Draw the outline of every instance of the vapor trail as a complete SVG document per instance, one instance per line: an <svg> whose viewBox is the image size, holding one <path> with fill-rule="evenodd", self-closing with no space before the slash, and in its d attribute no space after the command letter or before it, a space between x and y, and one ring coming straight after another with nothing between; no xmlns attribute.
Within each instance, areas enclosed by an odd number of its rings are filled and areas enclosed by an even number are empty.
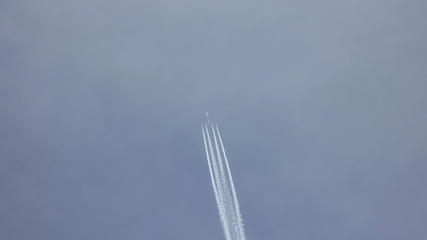
<svg viewBox="0 0 427 240"><path fill-rule="evenodd" d="M228 161L228 160L223 143L222 138L217 125L215 125L221 147L225 162L227 170L231 188L234 203L236 216L237 218L237 223L241 240L245 240L246 239L244 231L243 222L240 210L239 202L238 201L236 192L232 176Z"/></svg>
<svg viewBox="0 0 427 240"><path fill-rule="evenodd" d="M240 209L235 188L232 177L230 168L221 136L218 127L211 122L207 115L207 121L202 126L202 132L208 166L213 189L218 209L220 219L226 240L245 240L245 237Z"/></svg>
<svg viewBox="0 0 427 240"><path fill-rule="evenodd" d="M219 214L222 222L220 201L218 191L216 184L216 180L214 178L210 156L207 145L206 137L205 133L204 126L202 126L202 131L204 144L205 148L206 156L208 163L209 170L211 179L211 181L215 197L217 205L217 207L220 213Z"/></svg>
<svg viewBox="0 0 427 240"><path fill-rule="evenodd" d="M208 158L211 160L213 168L213 176L211 171L210 173L211 175L211 179L213 177L215 184L213 184L215 189L216 187L216 191L214 190L214 192L216 196L217 205L219 213L221 224L222 222L224 234L227 240L232 240L230 233L230 230L228 224L229 224L228 217L226 213L226 209L224 201L224 192L223 187L222 180L219 175L218 164L217 164L215 155L213 150L211 138L207 126L205 126L206 137L208 141L207 141L209 148L209 154Z"/></svg>
<svg viewBox="0 0 427 240"><path fill-rule="evenodd" d="M230 183L232 182L229 182L225 173L223 161L221 155L220 149L218 143L216 132L213 125L211 125L211 129L213 134L214 141L216 152L216 159L218 163L219 173L220 178L223 189L224 196L223 197L224 204L226 209L225 210L227 214L227 223L231 225L229 226L232 237L232 239L241 239L238 226L234 223L237 223L237 217L235 213L234 207L234 203L232 198L232 194L230 191ZM228 214L230 212L231 216Z"/></svg>

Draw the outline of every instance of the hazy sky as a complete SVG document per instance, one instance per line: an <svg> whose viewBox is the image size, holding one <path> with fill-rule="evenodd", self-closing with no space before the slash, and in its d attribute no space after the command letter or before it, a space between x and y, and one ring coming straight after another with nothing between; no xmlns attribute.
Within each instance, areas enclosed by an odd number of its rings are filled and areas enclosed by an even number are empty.
<svg viewBox="0 0 427 240"><path fill-rule="evenodd" d="M427 1L418 0L234 1L160 0L0 0L0 240L70 240L165 239L206 240L223 239L203 148L200 124L207 110L221 128L239 197L248 240L380 240L427 239Z"/></svg>

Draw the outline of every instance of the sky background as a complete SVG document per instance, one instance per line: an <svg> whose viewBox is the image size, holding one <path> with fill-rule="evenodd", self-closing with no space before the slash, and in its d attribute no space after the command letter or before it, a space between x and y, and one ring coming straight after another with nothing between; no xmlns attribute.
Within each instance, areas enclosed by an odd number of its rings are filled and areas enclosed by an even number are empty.
<svg viewBox="0 0 427 240"><path fill-rule="evenodd" d="M0 240L74 240L161 239L210 240L223 238L204 154L200 125L207 111L220 126L236 184L248 240L380 240L427 239L427 2L420 0L313 0L289 1L124 0L0 0Z"/></svg>

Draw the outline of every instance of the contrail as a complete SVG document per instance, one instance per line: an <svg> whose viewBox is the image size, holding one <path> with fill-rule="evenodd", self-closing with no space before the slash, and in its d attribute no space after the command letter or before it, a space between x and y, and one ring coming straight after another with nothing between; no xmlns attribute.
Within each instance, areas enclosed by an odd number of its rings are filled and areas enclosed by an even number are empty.
<svg viewBox="0 0 427 240"><path fill-rule="evenodd" d="M229 186L230 184L225 174L224 165L222 160L221 153L219 147L216 133L213 125L211 125L211 128L213 135L217 158L219 170L219 175L221 179L221 182L223 186L224 197L223 199L226 204L224 204L226 208L226 213L231 213L231 217L227 215L229 219L226 221L230 224L230 228L234 230L229 232L233 232L234 235L238 235L236 237L240 235L238 231L239 231L238 226L235 225L237 219L236 216L234 209L234 205ZM233 240L234 236L232 236Z"/></svg>
<svg viewBox="0 0 427 240"><path fill-rule="evenodd" d="M220 204L219 196L218 191L214 177L212 170L212 164L210 159L206 139L204 127L202 125L202 131L204 144L205 148L206 156L208 163L209 170L212 184L213 190L214 192L217 205L218 210L219 209L221 221L222 223L222 212Z"/></svg>
<svg viewBox="0 0 427 240"><path fill-rule="evenodd" d="M221 223L222 223L223 227L224 234L227 240L232 240L229 229L228 222L228 218L226 214L225 206L224 201L224 196L223 185L220 177L216 160L212 145L211 138L207 126L205 126L206 137L208 141L207 142L209 147L209 151L207 151L207 155L208 161L212 161L213 171L213 176L211 171L210 174L212 179L212 176L214 180L213 185L215 195ZM205 143L205 148L207 149L206 145Z"/></svg>
<svg viewBox="0 0 427 240"><path fill-rule="evenodd" d="M229 165L228 160L223 143L222 138L217 125L215 125L222 151L225 161L229 179L233 198L234 203L235 207L235 211L237 219L237 223L241 239L241 240L245 240L246 239L243 226L243 222L242 218L235 188L231 172Z"/></svg>
<svg viewBox="0 0 427 240"><path fill-rule="evenodd" d="M213 189L218 209L220 219L226 240L245 240L245 236L240 209L235 188L232 177L222 138L217 125L214 126L207 113L207 120L202 126L202 132L208 166Z"/></svg>

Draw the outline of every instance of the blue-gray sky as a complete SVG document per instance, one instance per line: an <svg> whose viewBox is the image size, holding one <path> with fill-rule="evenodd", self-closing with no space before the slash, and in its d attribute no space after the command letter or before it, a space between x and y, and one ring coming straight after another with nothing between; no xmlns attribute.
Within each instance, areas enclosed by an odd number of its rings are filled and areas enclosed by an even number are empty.
<svg viewBox="0 0 427 240"><path fill-rule="evenodd" d="M239 197L248 239L337 240L372 240L427 239L427 1L407 0L246 1L148 0L84 0L68 1L46 0L0 0L0 239L14 240L135 239L223 239L203 151L200 124L205 112L209 111L222 130Z"/></svg>

